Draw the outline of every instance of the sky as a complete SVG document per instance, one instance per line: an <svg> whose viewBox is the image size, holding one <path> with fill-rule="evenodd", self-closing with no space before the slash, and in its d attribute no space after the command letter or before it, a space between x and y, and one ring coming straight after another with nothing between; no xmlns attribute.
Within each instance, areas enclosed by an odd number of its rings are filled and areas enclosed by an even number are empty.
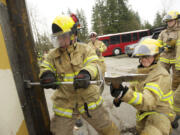
<svg viewBox="0 0 180 135"><path fill-rule="evenodd" d="M63 12L67 13L68 7L72 12L76 12L77 9L83 9L85 13L87 20L89 31L91 31L91 22L92 8L95 3L95 0L26 0L26 2L28 9L33 9L33 12L38 16L38 20L41 28L46 31L51 32L51 25L53 20L56 16L61 14ZM167 10L165 11L176 10L180 12L180 0L128 0L128 6L135 11L137 11L139 13L140 17L143 22L147 20L148 21L152 24L153 24L154 19L157 12L160 11L160 13L163 9Z"/></svg>
<svg viewBox="0 0 180 135"><path fill-rule="evenodd" d="M152 25L155 18L156 13L158 12L162 12L163 10L167 11L176 10L180 12L180 0L129 0L129 3L131 7L133 10L138 12L142 21L148 20L146 21L149 21Z"/></svg>

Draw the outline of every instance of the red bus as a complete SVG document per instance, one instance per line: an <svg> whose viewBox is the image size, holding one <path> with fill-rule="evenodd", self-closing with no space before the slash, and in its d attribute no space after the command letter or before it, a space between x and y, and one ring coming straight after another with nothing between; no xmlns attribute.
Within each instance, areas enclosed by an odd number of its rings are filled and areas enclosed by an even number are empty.
<svg viewBox="0 0 180 135"><path fill-rule="evenodd" d="M107 50L102 54L103 56L118 55L124 53L125 53L125 46L132 44L137 43L141 37L147 36L151 34L149 29L143 29L145 30L140 30L125 32L120 33L110 34L99 36L98 35L98 39L102 41L106 44L107 48Z"/></svg>

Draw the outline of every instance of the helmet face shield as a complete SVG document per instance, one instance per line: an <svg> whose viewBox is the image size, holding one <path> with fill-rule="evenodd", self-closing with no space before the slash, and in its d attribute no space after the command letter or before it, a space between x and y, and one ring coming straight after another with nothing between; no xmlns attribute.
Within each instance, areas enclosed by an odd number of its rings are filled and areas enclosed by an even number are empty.
<svg viewBox="0 0 180 135"><path fill-rule="evenodd" d="M151 51L148 47L143 45L140 45L136 47L135 48L133 55L134 56L139 57L146 56L150 56L151 55Z"/></svg>
<svg viewBox="0 0 180 135"><path fill-rule="evenodd" d="M167 22L173 20L178 19L178 17L179 13L176 11L172 11L168 12L165 16L164 15L163 22Z"/></svg>
<svg viewBox="0 0 180 135"><path fill-rule="evenodd" d="M173 20L172 16L171 16L167 14L165 17L164 15L163 22L167 22Z"/></svg>
<svg viewBox="0 0 180 135"><path fill-rule="evenodd" d="M140 43L137 47L136 45L133 55L133 56L137 57L148 56L154 56L158 54L159 54L159 48L163 46L156 40L152 39L146 39L141 42Z"/></svg>
<svg viewBox="0 0 180 135"><path fill-rule="evenodd" d="M58 33L56 33L51 35L51 39L53 44L53 46L57 48L58 47L65 48L69 46L70 44L71 37L71 33L69 32L64 33L60 32Z"/></svg>

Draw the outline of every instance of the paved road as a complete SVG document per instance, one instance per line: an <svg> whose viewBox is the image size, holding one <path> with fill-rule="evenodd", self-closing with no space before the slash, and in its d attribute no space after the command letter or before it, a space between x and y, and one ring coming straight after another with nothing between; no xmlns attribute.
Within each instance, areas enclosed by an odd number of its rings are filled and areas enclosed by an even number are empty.
<svg viewBox="0 0 180 135"><path fill-rule="evenodd" d="M135 117L136 110L131 106L125 103L123 103L122 102L121 107L117 108L114 107L112 103L113 98L110 95L109 91L109 87L106 85L103 93L104 103L105 108L107 109L109 113L111 118L116 124L119 128L119 129L123 131L122 135L135 135L135 129L134 131L135 123ZM119 55L121 56L111 57L106 57L105 60L107 67L107 72L123 73L134 73L137 66L139 62L138 63L138 59L132 58L130 58L124 55ZM96 131L88 124L84 120L84 126L82 127L78 130L74 130L74 135L97 135ZM51 118L53 115L52 109L52 104L50 100L50 96L51 96L53 91L51 90L47 90L46 93L47 101L50 114ZM180 128L176 129L178 130L173 130L173 131L172 135L180 135Z"/></svg>

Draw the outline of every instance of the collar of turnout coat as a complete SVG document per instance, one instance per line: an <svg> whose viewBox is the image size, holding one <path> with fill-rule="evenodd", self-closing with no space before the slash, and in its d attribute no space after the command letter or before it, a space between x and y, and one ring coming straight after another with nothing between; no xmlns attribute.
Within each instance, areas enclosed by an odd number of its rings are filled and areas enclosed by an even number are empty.
<svg viewBox="0 0 180 135"><path fill-rule="evenodd" d="M148 67L140 67L137 69L137 73L143 74L147 74L153 70L153 69L157 68L158 64L153 64L152 66Z"/></svg>

